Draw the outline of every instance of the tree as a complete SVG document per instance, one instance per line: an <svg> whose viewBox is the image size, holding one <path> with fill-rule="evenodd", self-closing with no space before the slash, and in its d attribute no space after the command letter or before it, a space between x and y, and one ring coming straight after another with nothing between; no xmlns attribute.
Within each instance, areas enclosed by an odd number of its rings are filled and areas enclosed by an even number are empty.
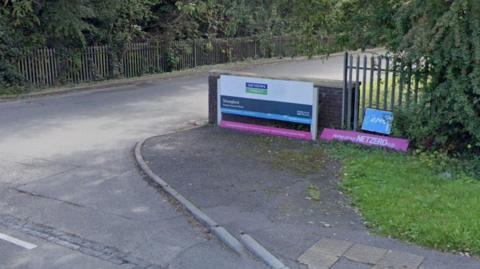
<svg viewBox="0 0 480 269"><path fill-rule="evenodd" d="M391 40L396 38L393 34L396 26L395 21L396 15L399 9L406 0L341 0L336 2L335 7L330 15L332 19L332 32L340 46L351 49L365 49L371 47L381 46L391 42Z"/></svg>
<svg viewBox="0 0 480 269"><path fill-rule="evenodd" d="M292 18L290 19L292 27L292 32L295 33L303 39L300 45L303 49L304 53L310 56L320 54L326 52L324 46L319 44L319 38L328 38L331 32L332 24L336 17L332 16L333 6L333 0L299 0L293 7Z"/></svg>

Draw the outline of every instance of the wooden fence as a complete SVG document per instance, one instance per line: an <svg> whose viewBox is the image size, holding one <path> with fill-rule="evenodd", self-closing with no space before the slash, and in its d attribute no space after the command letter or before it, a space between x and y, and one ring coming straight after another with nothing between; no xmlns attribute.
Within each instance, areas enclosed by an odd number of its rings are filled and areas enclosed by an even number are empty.
<svg viewBox="0 0 480 269"><path fill-rule="evenodd" d="M27 83L37 87L45 87L73 83L79 83L104 80L114 78L126 78L192 68L199 66L239 61L251 58L286 57L291 57L303 54L298 44L300 43L299 37L274 37L269 40L263 40L256 37L203 40L194 40L162 42L135 43L127 46L119 55L107 46L94 46L81 50L70 50L40 49L30 53L15 62L17 70ZM324 39L318 39L319 46L327 46L328 42Z"/></svg>

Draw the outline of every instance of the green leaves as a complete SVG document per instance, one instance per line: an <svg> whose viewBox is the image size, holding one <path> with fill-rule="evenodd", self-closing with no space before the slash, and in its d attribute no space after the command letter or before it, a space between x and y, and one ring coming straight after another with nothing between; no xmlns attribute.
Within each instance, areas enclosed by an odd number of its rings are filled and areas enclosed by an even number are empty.
<svg viewBox="0 0 480 269"><path fill-rule="evenodd" d="M387 43L393 51L400 52L413 62L426 58L430 64L430 84L424 95L424 99L420 106L409 111L400 112L400 114L412 114L406 122L400 124L408 127L403 129L405 135L413 139L416 145L427 148L440 149L452 153L457 153L461 152L471 154L480 153L480 147L476 146L480 141L480 105L478 101L480 97L479 87L480 83L480 31L479 2L474 0L455 0L451 1L421 0L408 1L400 7L394 17L395 22L394 41Z"/></svg>
<svg viewBox="0 0 480 269"><path fill-rule="evenodd" d="M420 105L400 112L397 124L402 135L410 137L416 145L424 148L439 149L452 153L480 154L480 72L480 3L475 0L463 0L441 1L436 0L388 1L343 0L336 3L337 22L334 26L338 42L345 47L356 49L372 46L387 45L392 51L400 53L409 61L414 62L427 59L430 64L431 79Z"/></svg>
<svg viewBox="0 0 480 269"><path fill-rule="evenodd" d="M377 47L392 42L395 38L394 34L395 30L395 16L404 1L392 0L372 0L368 1L360 0L342 0L336 1L335 8L330 16L333 28L332 33L337 37L337 41L344 47L351 49L364 49L370 47Z"/></svg>
<svg viewBox="0 0 480 269"><path fill-rule="evenodd" d="M47 43L51 44L51 46L78 47L84 47L87 45L87 41L85 37L85 33L94 31L95 27L87 21L95 17L95 11L86 0L58 0L56 1L49 1L45 3L39 15L43 28L43 33L47 38Z"/></svg>

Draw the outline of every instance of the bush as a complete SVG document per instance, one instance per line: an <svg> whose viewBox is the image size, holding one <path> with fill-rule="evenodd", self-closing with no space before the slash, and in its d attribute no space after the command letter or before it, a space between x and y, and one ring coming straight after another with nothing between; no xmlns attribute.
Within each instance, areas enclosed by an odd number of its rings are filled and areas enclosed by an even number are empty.
<svg viewBox="0 0 480 269"><path fill-rule="evenodd" d="M424 148L439 149L449 153L464 154L471 154L480 153L480 15L480 4L478 0L460 0L448 1L426 0L416 0L406 2L399 11L396 32L400 38L390 46L414 62L427 60L430 64L429 73L429 84L425 91L421 104L398 113L397 119L400 119L397 127L413 140L414 144Z"/></svg>
<svg viewBox="0 0 480 269"><path fill-rule="evenodd" d="M15 36L12 29L8 25L3 18L0 18L0 94L13 94L21 90L21 86L23 82L22 76L17 72L12 64L13 60L21 55L20 51L16 45L17 40L15 40Z"/></svg>
<svg viewBox="0 0 480 269"><path fill-rule="evenodd" d="M469 158L480 153L480 128L470 127L480 122L480 117L474 113L467 113L465 110L471 109L474 104L468 104L452 100L450 102L450 107L438 108L434 105L432 105L430 100L426 99L418 105L398 110L395 115L394 130L394 134L398 136L407 137L411 140L411 145L422 150L437 150L460 157L465 157ZM438 106L441 102L445 106L449 103L445 99L441 99L435 102ZM477 123L470 124L470 121L477 121ZM453 92L448 95L455 95ZM450 96L453 100L456 97Z"/></svg>

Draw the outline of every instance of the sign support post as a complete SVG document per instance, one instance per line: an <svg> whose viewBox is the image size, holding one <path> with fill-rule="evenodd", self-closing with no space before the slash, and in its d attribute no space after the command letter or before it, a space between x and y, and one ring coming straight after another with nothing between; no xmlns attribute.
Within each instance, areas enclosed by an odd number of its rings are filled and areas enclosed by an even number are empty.
<svg viewBox="0 0 480 269"><path fill-rule="evenodd" d="M313 92L313 101L312 112L312 121L310 125L310 128L312 136L312 140L317 140L318 130L318 111L319 101L318 103L319 89L316 87L314 87Z"/></svg>
<svg viewBox="0 0 480 269"><path fill-rule="evenodd" d="M217 125L220 126L222 121L222 114L221 101L222 103L221 96L221 90L223 86L222 84L223 84L221 79L219 79L217 85L218 85L217 88Z"/></svg>

